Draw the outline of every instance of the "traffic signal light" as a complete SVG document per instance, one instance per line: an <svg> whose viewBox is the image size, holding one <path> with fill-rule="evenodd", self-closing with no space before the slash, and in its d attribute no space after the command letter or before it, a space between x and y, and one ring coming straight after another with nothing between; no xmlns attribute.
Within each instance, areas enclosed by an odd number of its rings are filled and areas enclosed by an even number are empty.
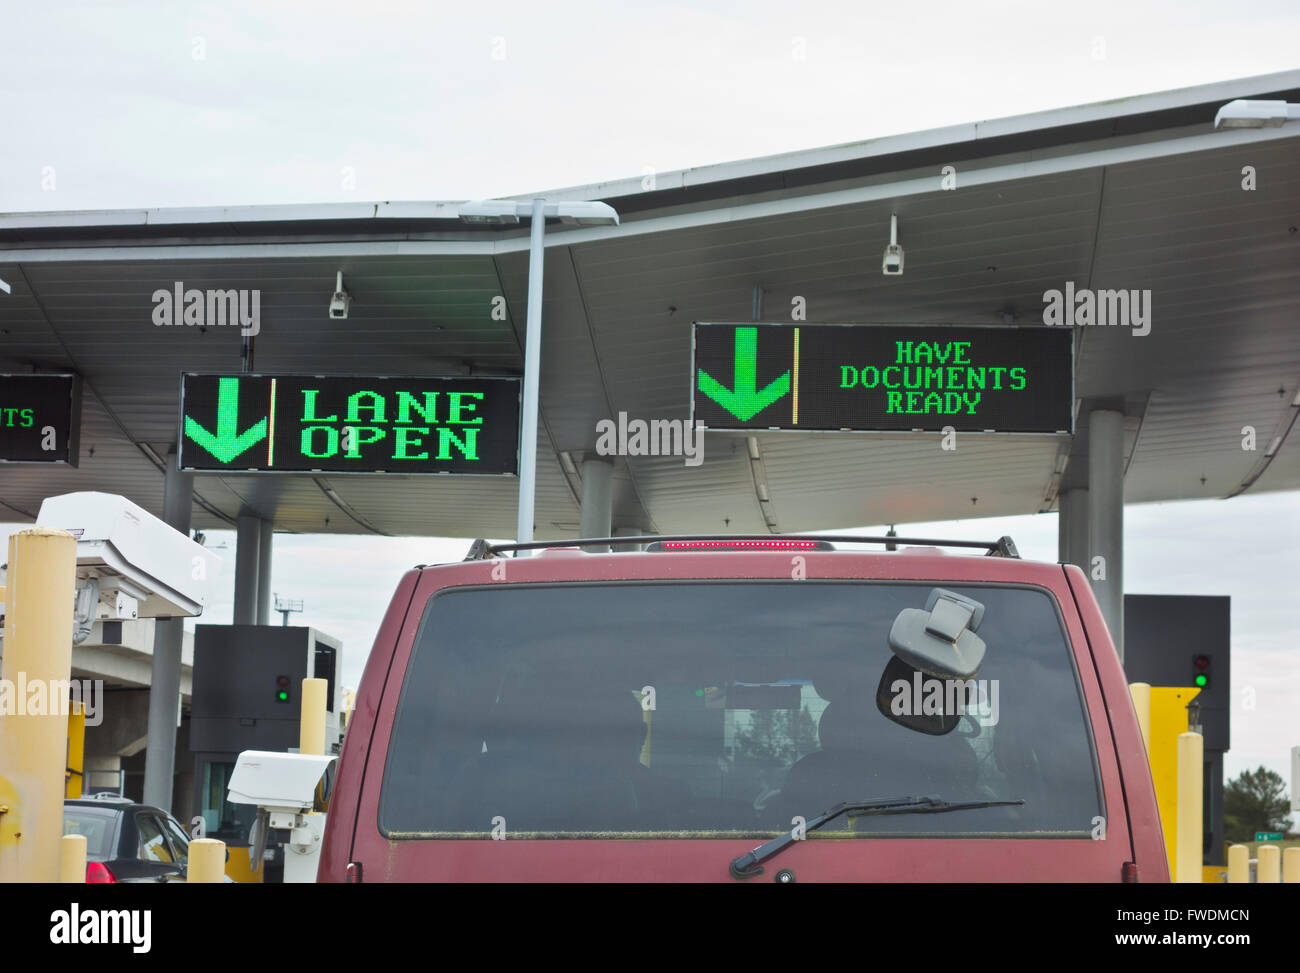
<svg viewBox="0 0 1300 973"><path fill-rule="evenodd" d="M278 675L276 678L276 701L280 703L288 703L290 699L289 686L290 688L290 677L286 675Z"/></svg>
<svg viewBox="0 0 1300 973"><path fill-rule="evenodd" d="M1194 685L1199 688L1204 689L1208 688L1210 683L1210 657L1206 655L1196 655L1193 660L1193 672L1192 676Z"/></svg>

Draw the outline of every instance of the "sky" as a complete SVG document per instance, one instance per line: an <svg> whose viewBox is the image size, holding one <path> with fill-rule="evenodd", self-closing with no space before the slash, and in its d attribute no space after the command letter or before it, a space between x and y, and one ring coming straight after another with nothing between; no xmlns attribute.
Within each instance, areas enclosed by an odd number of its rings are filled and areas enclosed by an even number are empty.
<svg viewBox="0 0 1300 973"><path fill-rule="evenodd" d="M0 211L477 198L573 186L1094 102L1295 68L1300 11L1294 0L1045 3L872 3L753 0L706 3L447 3L226 0L219 2L49 2L9 5L4 12L0 84Z"/></svg>
<svg viewBox="0 0 1300 973"><path fill-rule="evenodd" d="M234 0L218 2L49 2L11 5L0 14L0 212L88 209L479 198L600 182L1270 73L1299 67L1300 3L1272 2L911 3L790 2L489 4ZM1300 626L1293 606L1300 565L1300 493L1128 508L1125 582L1130 592L1232 595L1235 708L1229 774L1263 763L1287 776L1287 749L1300 741ZM354 684L395 581L410 564L462 556L465 540L277 536L273 587L307 606L295 620L344 639L346 680ZM1054 514L1001 520L993 533L1014 535L1027 556L1056 560ZM917 525L914 530L941 536L987 536L990 523ZM231 577L225 576L206 622L229 618ZM208 543L231 545L233 537L212 531ZM1254 709L1244 706L1244 689L1255 691Z"/></svg>

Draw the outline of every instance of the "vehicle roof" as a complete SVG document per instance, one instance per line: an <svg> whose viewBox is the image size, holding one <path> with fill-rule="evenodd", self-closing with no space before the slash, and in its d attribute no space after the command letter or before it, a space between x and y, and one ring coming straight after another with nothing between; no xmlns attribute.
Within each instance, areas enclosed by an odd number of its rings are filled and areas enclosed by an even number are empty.
<svg viewBox="0 0 1300 973"><path fill-rule="evenodd" d="M577 581L642 581L684 579L791 580L796 563L805 580L947 581L955 583L996 583L1058 586L1063 582L1062 564L1024 560L1017 557L953 555L934 547L904 547L898 551L844 550L724 550L593 553L567 546L546 547L527 558L490 557L416 568L443 586L474 584L514 584Z"/></svg>
<svg viewBox="0 0 1300 973"><path fill-rule="evenodd" d="M68 798L64 800L65 808L70 806L118 811L125 811L142 810L155 812L163 816L171 817L170 813L155 806L137 802L124 798L99 798L98 797Z"/></svg>

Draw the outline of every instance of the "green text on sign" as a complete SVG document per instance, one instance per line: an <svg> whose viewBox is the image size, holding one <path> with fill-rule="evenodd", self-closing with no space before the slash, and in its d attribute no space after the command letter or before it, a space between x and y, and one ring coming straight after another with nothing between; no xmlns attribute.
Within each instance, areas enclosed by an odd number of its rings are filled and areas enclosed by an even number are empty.
<svg viewBox="0 0 1300 973"><path fill-rule="evenodd" d="M983 431L1028 433L1070 432L1073 425L1073 334L1067 329L1029 327L737 324L695 324L692 416L709 428L835 431Z"/></svg>
<svg viewBox="0 0 1300 973"><path fill-rule="evenodd" d="M183 469L202 471L508 474L517 473L519 379L512 378L417 378L262 375L217 376L186 373L182 378L182 445L180 463Z"/></svg>

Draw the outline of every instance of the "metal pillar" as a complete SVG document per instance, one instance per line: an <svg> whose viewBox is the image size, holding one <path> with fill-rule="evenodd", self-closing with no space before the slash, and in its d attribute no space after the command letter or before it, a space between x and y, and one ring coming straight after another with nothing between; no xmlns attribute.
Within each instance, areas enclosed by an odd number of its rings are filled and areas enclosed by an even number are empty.
<svg viewBox="0 0 1300 973"><path fill-rule="evenodd" d="M180 706L181 654L183 635L183 618L177 617L155 619L145 758L143 801L168 811L172 810L177 722ZM193 475L179 471L175 448L168 452L165 475L163 520L170 526L188 536L190 530L193 493Z"/></svg>
<svg viewBox="0 0 1300 973"><path fill-rule="evenodd" d="M638 527L614 527L610 536L614 537L637 536L642 536L648 532ZM642 550L642 545L634 543L627 544L617 544L613 545L613 550L617 552L632 552Z"/></svg>
<svg viewBox="0 0 1300 973"><path fill-rule="evenodd" d="M1123 475L1124 415L1118 411L1098 410L1089 413L1088 563L1085 568L1121 661L1124 657L1123 634Z"/></svg>
<svg viewBox="0 0 1300 973"><path fill-rule="evenodd" d="M1088 490L1082 487L1062 491L1059 496L1058 535L1058 560L1062 563L1075 564L1087 572L1089 561L1087 554L1089 544L1088 525Z"/></svg>
<svg viewBox="0 0 1300 973"><path fill-rule="evenodd" d="M256 625L269 625L272 593L271 589L273 544L273 522L269 520L260 520L256 617Z"/></svg>
<svg viewBox="0 0 1300 973"><path fill-rule="evenodd" d="M535 198L532 205L523 394L521 409L520 456L520 478L518 504L517 541L523 543L532 542L535 499L536 457L541 343L545 216L543 199ZM516 556L525 555L529 552L516 552Z"/></svg>
<svg viewBox="0 0 1300 973"><path fill-rule="evenodd" d="M612 482L613 462L607 458L599 456L587 456L582 464L582 491L580 521L580 537L611 537L612 517ZM609 552L609 545L595 545L586 549L593 552Z"/></svg>
<svg viewBox="0 0 1300 973"><path fill-rule="evenodd" d="M241 512L237 520L236 570L234 584L233 624L257 624L259 581L259 560L261 552L261 534L262 520L251 513Z"/></svg>

